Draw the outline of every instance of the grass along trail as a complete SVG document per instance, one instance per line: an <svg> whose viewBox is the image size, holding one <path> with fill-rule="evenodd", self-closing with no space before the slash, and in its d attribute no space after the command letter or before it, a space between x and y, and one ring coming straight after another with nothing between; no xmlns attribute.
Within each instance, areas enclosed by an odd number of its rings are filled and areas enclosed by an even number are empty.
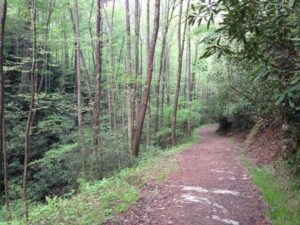
<svg viewBox="0 0 300 225"><path fill-rule="evenodd" d="M164 184L159 184L154 182L147 187L139 201L131 207L129 211L117 219L113 221L108 222L109 225L126 225L151 224L164 225L168 224L183 225L262 225L269 224L266 214L266 207L256 189L253 185L250 177L238 157L238 149L228 138L219 136L214 133L216 126L207 126L200 130L201 142L189 148L176 156L179 168L176 171L166 178Z"/></svg>

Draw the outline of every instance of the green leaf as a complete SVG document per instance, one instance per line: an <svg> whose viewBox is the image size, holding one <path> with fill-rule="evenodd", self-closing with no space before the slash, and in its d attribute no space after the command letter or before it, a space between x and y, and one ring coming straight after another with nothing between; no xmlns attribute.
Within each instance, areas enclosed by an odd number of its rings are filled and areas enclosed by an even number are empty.
<svg viewBox="0 0 300 225"><path fill-rule="evenodd" d="M281 94L276 102L276 105L280 105L283 101L285 98L285 94Z"/></svg>

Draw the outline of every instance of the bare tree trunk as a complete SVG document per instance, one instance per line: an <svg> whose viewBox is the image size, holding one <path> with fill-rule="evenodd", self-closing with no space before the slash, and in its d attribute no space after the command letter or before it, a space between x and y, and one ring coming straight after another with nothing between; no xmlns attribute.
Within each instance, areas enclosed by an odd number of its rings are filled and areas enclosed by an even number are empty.
<svg viewBox="0 0 300 225"><path fill-rule="evenodd" d="M168 58L167 67L168 69L167 68L166 81L166 102L167 106L170 106L170 48L168 51Z"/></svg>
<svg viewBox="0 0 300 225"><path fill-rule="evenodd" d="M29 92L30 86L29 75L30 77L30 66L31 68L30 59L30 54L31 42L30 37L31 39L30 32L31 21L27 19L30 18L31 9L32 5L31 6L32 0L26 0L26 8L27 6L25 13L24 31L23 44L23 56L22 69L21 80L19 88L19 92L22 93Z"/></svg>
<svg viewBox="0 0 300 225"><path fill-rule="evenodd" d="M169 53L168 55L167 50L165 50L164 60L163 73L163 77L162 92L161 101L161 105L160 110L161 108L160 117L160 121L162 127L164 124L164 117L163 119L164 109L165 97L167 89L166 79L168 67L168 61Z"/></svg>
<svg viewBox="0 0 300 225"><path fill-rule="evenodd" d="M149 146L150 146L151 140L151 100L149 96L146 113L147 117L147 126L146 141L146 145ZM148 56L150 49L150 0L147 0L147 24L146 28L147 34L146 38L147 50L147 56ZM138 115L137 116L138 118Z"/></svg>
<svg viewBox="0 0 300 225"><path fill-rule="evenodd" d="M112 61L109 60L109 57L108 57L107 58L107 65L109 65L110 70L110 74L107 74L106 90L107 94L108 113L109 126L111 130L112 129L114 128L113 113L114 115L113 108L113 96L112 98L113 93L112 88L113 88L112 81L112 72L114 65L113 66ZM108 48L106 50L107 55L108 56L112 53L110 53L111 49L109 48ZM110 41L108 36L107 39L108 37L107 41L108 45L110 45Z"/></svg>
<svg viewBox="0 0 300 225"><path fill-rule="evenodd" d="M112 89L114 89L114 86L112 81L114 74L114 65L113 60L114 62L113 55L113 46L112 41L113 36L112 36L113 14L112 17L111 25L106 11L104 7L104 12L106 17L107 23L107 33L110 35L107 35L107 42L109 46L106 51L107 53L107 61L107 65L109 65L109 70L110 74L107 74L106 90L107 92L108 112L108 116L110 128L114 130L114 119L113 100L113 93ZM114 14L114 9L113 12Z"/></svg>
<svg viewBox="0 0 300 225"><path fill-rule="evenodd" d="M80 58L81 62L80 65L83 72L83 76L86 82L87 86L87 90L89 98L90 103L92 104L93 100L92 93L92 84L90 80L90 76L89 73L85 60L82 50L80 48Z"/></svg>
<svg viewBox="0 0 300 225"><path fill-rule="evenodd" d="M67 33L66 19L66 13L65 10L62 16L63 35L63 45L64 43L63 50L63 56L62 61L64 65L63 70L63 82L61 86L62 90L60 91L65 92L66 92L66 81L67 71L69 67L69 49Z"/></svg>
<svg viewBox="0 0 300 225"><path fill-rule="evenodd" d="M151 113L150 100L150 96L148 101L146 113L147 117L147 126L146 141L146 145L149 146L150 146L151 142Z"/></svg>
<svg viewBox="0 0 300 225"><path fill-rule="evenodd" d="M109 30L109 37L110 35L109 44L109 53L110 61L111 73L112 78L111 79L109 75L109 86L110 84L109 90L115 90L116 86L115 81L116 75L114 74L118 71L117 70L115 67L114 51L113 40L113 34L114 20L115 4L115 0L113 0L112 11L110 23L109 22L109 18L106 12L105 10L105 12L106 18L108 22L107 23ZM115 99L115 93L114 91L110 91L111 113L110 117L111 117L112 124L111 125L113 129L115 136L115 141L117 144L118 140L117 121L117 113L115 112L113 103Z"/></svg>
<svg viewBox="0 0 300 225"><path fill-rule="evenodd" d="M35 74L36 66L36 2L37 1L34 0L30 1L31 6L31 10L32 38L32 53L31 78L31 99L30 103L25 132L24 145L24 162L23 183L23 196L25 211L25 219L28 220L28 211L29 211L27 187L28 172L29 154L29 143L30 135L34 117L35 104L36 100L36 78L35 80L36 72Z"/></svg>
<svg viewBox="0 0 300 225"><path fill-rule="evenodd" d="M100 163L101 177L103 177L104 168L103 167L103 160L102 162L103 157L103 153L101 149L100 148L100 123L99 119L100 115L100 99L101 89L102 65L102 16L101 12L102 6L102 2L101 0L97 0L97 9L96 30L96 36L97 40L96 45L96 72L95 99L94 107L93 136L93 149L95 156L98 152L100 154L99 156L101 161Z"/></svg>
<svg viewBox="0 0 300 225"><path fill-rule="evenodd" d="M81 162L81 168L83 175L84 177L86 173L86 165L87 151L85 145L83 129L82 124L82 110L81 89L82 91L81 82L81 61L80 40L80 31L79 18L78 5L78 1L74 0L74 18L75 30L74 37L75 35L76 61L76 73L77 93L77 112L78 122L79 136L81 148L81 157L82 155Z"/></svg>
<svg viewBox="0 0 300 225"><path fill-rule="evenodd" d="M196 76L195 72L197 68L198 55L199 47L199 42L196 42L195 47L195 53L193 66L192 79L191 90L192 88L192 100L195 100L196 98Z"/></svg>
<svg viewBox="0 0 300 225"><path fill-rule="evenodd" d="M160 58L160 63L158 77L157 84L155 90L155 96L156 94L155 103L155 115L154 130L155 135L158 131L159 117L160 100L159 99L160 95L161 77L162 77L164 62L165 51L167 39L167 36L170 24L173 17L173 14L176 6L174 0L173 3L172 1L173 5L171 5L171 1L168 0L167 3L166 13L166 17L164 23L165 23L164 26L162 37L162 46Z"/></svg>
<svg viewBox="0 0 300 225"><path fill-rule="evenodd" d="M81 51L81 46L79 45L80 62L80 71L82 67L83 72L83 76L86 82L87 86L87 90L89 98L90 104L94 103L93 102L92 89L92 85L91 83L89 74L82 50ZM78 33L77 32L76 21L75 19L77 18L74 18L72 10L68 1L68 6L71 19L72 23L73 26L72 26L74 34ZM77 50L75 48L75 56ZM91 118L92 116L92 112L90 112L91 114ZM76 41L75 44L76 46Z"/></svg>
<svg viewBox="0 0 300 225"><path fill-rule="evenodd" d="M91 52L92 56L92 60L94 68L96 69L95 54L95 46L93 40L92 25L92 21L91 23L94 7L95 9L94 5L95 1L93 0L91 0L91 5L89 17L89 23L88 21L89 27L89 33L91 41L91 47L92 51Z"/></svg>
<svg viewBox="0 0 300 225"><path fill-rule="evenodd" d="M188 102L188 109L189 111L191 107L192 97L192 82L191 65L191 44L190 29L190 25L188 28L187 46L187 78ZM188 116L187 127L187 131L188 135L191 135L191 116Z"/></svg>
<svg viewBox="0 0 300 225"><path fill-rule="evenodd" d="M7 159L5 145L5 137L4 116L4 72L3 68L4 64L3 54L4 44L4 38L5 26L7 10L7 2L8 1L4 0L2 2L1 8L0 25L0 124L0 160L0 166L2 162L3 172L3 179L4 189L5 203L6 209L9 210L8 186L8 180L7 163Z"/></svg>
<svg viewBox="0 0 300 225"><path fill-rule="evenodd" d="M178 33L178 65L176 91L174 102L172 118L172 131L171 142L172 146L176 146L177 144L176 130L177 122L177 117L178 103L180 91L181 78L182 72L182 62L184 47L185 40L185 36L187 24L187 19L190 1L191 0L188 0L188 4L186 13L184 29L183 36L183 41L181 37L182 36L181 31L182 16L183 0L180 0L180 10L179 14Z"/></svg>
<svg viewBox="0 0 300 225"><path fill-rule="evenodd" d="M56 0L52 0L49 2L48 9L48 14L46 22L45 40L44 47L44 59L42 69L43 67L42 72L40 80L38 90L38 94L41 90L43 85L44 80L46 80L46 73L48 65L48 55L49 55L48 51L48 47L49 31L51 19L56 2Z"/></svg>
<svg viewBox="0 0 300 225"><path fill-rule="evenodd" d="M129 4L129 0L125 0L126 20L126 27L127 45L127 49L126 68L126 75L128 78L127 93L127 108L128 114L127 118L128 128L128 141L129 149L131 149L132 145L132 139L133 135L132 124L133 126L132 119L132 106L131 102L132 96L132 89L131 85L132 85L131 77L132 73L131 56L131 36L130 23Z"/></svg>
<svg viewBox="0 0 300 225"><path fill-rule="evenodd" d="M137 125L135 132L134 142L133 143L132 150L132 154L137 157L139 154L139 150L141 138L142 131L144 123L145 115L149 99L151 84L153 72L153 63L155 50L157 39L159 27L160 13L160 0L156 0L155 3L154 27L150 44L150 46L147 59L148 59L147 66L147 77L145 83L144 91L142 100L141 105L141 111L140 109Z"/></svg>
<svg viewBox="0 0 300 225"><path fill-rule="evenodd" d="M137 121L139 109L140 99L140 91L141 87L140 82L140 75L141 77L140 70L140 66L139 57L140 51L139 53L140 35L140 5L139 0L135 0L135 77L136 81L135 86L134 92L135 90L135 118L135 122Z"/></svg>

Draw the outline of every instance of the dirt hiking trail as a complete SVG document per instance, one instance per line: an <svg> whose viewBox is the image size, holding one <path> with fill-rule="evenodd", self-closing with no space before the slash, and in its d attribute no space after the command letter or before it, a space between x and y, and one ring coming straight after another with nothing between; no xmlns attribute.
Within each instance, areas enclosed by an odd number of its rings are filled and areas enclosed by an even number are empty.
<svg viewBox="0 0 300 225"><path fill-rule="evenodd" d="M228 138L219 136L215 132L216 126L209 125L200 130L201 142L193 146L176 156L178 161L179 166L178 170L169 176L166 180L163 185L155 185L145 192L140 200L124 215L113 222L109 222L110 225L165 225L169 224L182 225L264 225L269 223L266 217L266 208L258 192L254 187L248 174L238 158L238 148Z"/></svg>

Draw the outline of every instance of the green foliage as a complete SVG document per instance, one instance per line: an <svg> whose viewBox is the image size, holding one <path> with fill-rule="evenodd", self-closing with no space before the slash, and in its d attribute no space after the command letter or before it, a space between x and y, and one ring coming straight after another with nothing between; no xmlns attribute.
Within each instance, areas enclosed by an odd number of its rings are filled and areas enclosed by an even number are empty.
<svg viewBox="0 0 300 225"><path fill-rule="evenodd" d="M76 143L74 144L64 145L58 146L53 149L48 150L43 158L37 160L30 163L29 166L34 166L38 164L39 164L46 167L47 165L56 164L60 163L61 161L66 159L66 155L72 153L78 149L78 144Z"/></svg>
<svg viewBox="0 0 300 225"><path fill-rule="evenodd" d="M269 215L272 220L272 224L277 225L283 225L281 224L290 225L300 225L300 207L299 203L300 193L298 189L291 188L295 185L289 181L287 177L277 176L273 168L261 168L254 166L248 165L249 171L250 171L254 181L261 191L264 199L269 205Z"/></svg>
<svg viewBox="0 0 300 225"><path fill-rule="evenodd" d="M112 214L126 209L128 204L137 200L138 198L138 193L136 189L128 184L126 181L113 178L109 179L105 179L97 182L89 183L82 181L81 180L79 194L78 194L69 198L59 198L55 197L51 199L47 199L47 203L43 206L33 209L30 215L30 220L29 224L96 224L94 223L101 224L107 219L111 218Z"/></svg>
<svg viewBox="0 0 300 225"><path fill-rule="evenodd" d="M161 182L173 171L177 169L177 163L176 158L171 156L187 148L193 144L199 141L197 134L194 134L193 138L187 142L173 149L162 150L152 148L145 152L135 166L121 170L112 177L98 181L94 181L90 182L83 179L78 179L79 187L78 191L71 191L67 194L61 197L47 197L45 204L37 203L32 203L30 209L30 219L28 224L43 224L47 225L58 224L87 224L104 224L108 219L112 219L114 215L125 212L130 204L138 200L140 191L146 183L154 180ZM0 224L19 225L26 224L23 219L23 210L21 201L14 201L11 206L12 212L12 220L9 222L4 222L7 215L4 209L0 210ZM160 165L164 163L163 167Z"/></svg>
<svg viewBox="0 0 300 225"><path fill-rule="evenodd" d="M300 83L299 85L300 78L298 58L299 44L299 25L300 23L298 14L299 8L299 2L286 0L282 1L273 0L271 1L244 1L236 2L224 0L210 1L209 4L200 2L192 6L193 12L190 17L190 24L196 23L200 24L206 20L208 26L214 22L214 18L221 14L223 15L216 24L217 28L214 33L207 36L203 41L208 46L203 56L208 57L215 54L219 57L226 54L232 60L241 66L240 71L236 71L235 78L240 80L238 87L242 93L246 94L250 93L250 103L258 108L258 113L261 114L260 110L266 108L271 112L276 108L280 111L286 119L299 119L298 112L300 109ZM228 95L224 102L232 102ZM229 110L231 114L237 110ZM241 90L241 89L242 84L246 88ZM258 105L261 100L264 104ZM242 83L246 80L246 86ZM241 79L242 76L246 77Z"/></svg>

